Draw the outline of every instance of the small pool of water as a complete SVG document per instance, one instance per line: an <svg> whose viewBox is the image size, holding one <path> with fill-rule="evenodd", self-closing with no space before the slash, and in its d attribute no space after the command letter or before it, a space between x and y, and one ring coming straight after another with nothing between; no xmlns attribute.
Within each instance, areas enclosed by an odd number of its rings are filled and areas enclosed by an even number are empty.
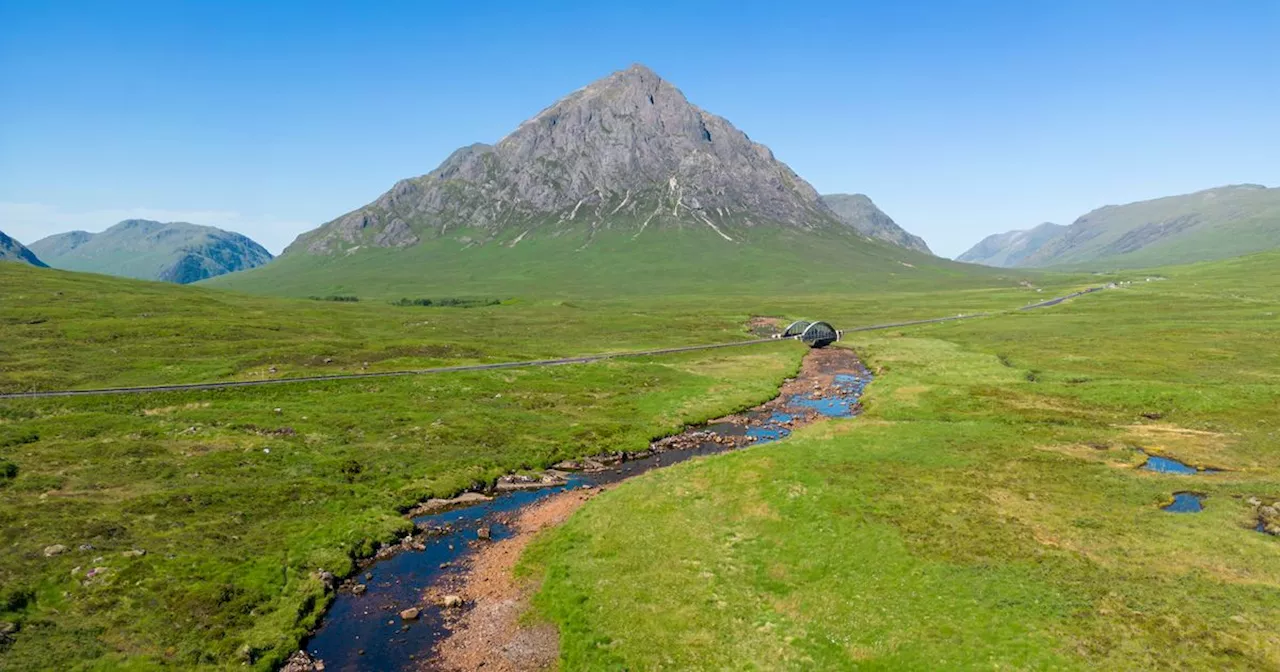
<svg viewBox="0 0 1280 672"><path fill-rule="evenodd" d="M1169 458L1153 455L1149 455L1147 461L1142 465L1141 469L1163 473L1191 475L1199 473L1195 467L1186 464Z"/></svg>
<svg viewBox="0 0 1280 672"><path fill-rule="evenodd" d="M1174 502L1161 508L1170 513L1195 513L1203 510L1203 497L1194 493L1184 492L1174 493Z"/></svg>

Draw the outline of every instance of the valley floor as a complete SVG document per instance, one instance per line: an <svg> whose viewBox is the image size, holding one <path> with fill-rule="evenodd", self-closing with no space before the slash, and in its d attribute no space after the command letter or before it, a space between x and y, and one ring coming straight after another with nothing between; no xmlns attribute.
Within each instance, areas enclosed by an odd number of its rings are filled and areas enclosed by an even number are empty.
<svg viewBox="0 0 1280 672"><path fill-rule="evenodd" d="M599 496L565 524L539 539L525 557L521 573L537 587L536 612L559 627L564 669L991 669L1274 669L1280 666L1280 572L1273 561L1280 540L1257 530L1260 507L1280 499L1280 388L1277 383L1280 279L1256 273L1265 259L1182 270L1170 280L1097 295L1045 312L886 335L854 336L849 342L879 374L867 394L865 416L811 427L783 442L655 472ZM1151 454L1214 470L1171 475L1142 468ZM1204 511L1178 514L1161 509L1182 491L1200 495Z"/></svg>
<svg viewBox="0 0 1280 672"><path fill-rule="evenodd" d="M1254 530L1260 504L1280 498L1276 332L1280 279L1268 274L1274 255L1165 271L1166 279L1093 295L1040 311L852 336L848 341L877 373L862 418L814 424L782 442L658 470L603 493L531 544L516 568L534 595L529 621L556 625L563 669L825 668L1266 668L1280 665L1280 575L1272 565L1277 539ZM7 669L273 668L292 652L332 599L320 572L339 575L410 526L401 512L427 497L448 495L501 474L609 450L636 450L677 428L768 400L797 365L804 348L783 344L549 369L466 373L457 376L103 398L0 401L0 665ZM752 315L825 318L841 327L1020 306L1097 280L1067 277L1041 294L1026 288L923 293L558 301L456 309L262 299L38 270L0 268L0 361L0 390L215 380L523 359L744 338ZM1176 476L1140 469L1149 452L1219 471ZM1181 514L1159 508L1183 490L1203 495L1204 511Z"/></svg>

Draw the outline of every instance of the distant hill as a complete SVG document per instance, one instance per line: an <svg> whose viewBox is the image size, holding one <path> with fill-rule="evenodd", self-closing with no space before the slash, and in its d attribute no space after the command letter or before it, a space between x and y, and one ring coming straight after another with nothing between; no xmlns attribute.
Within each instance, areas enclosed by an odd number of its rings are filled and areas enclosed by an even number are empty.
<svg viewBox="0 0 1280 672"><path fill-rule="evenodd" d="M1029 232L1014 232L989 237L957 259L999 266L1062 266L1080 268L1132 268L1186 263L1232 257L1280 247L1280 188L1267 188L1261 185L1248 184L1223 186L1194 193L1096 209L1084 215L1069 226L1058 229L1039 227Z"/></svg>
<svg viewBox="0 0 1280 672"><path fill-rule="evenodd" d="M822 202L830 208L840 220L853 227L864 234L905 248L928 254L932 253L923 239L908 232L895 223L893 219L878 208L868 196L861 194L829 194L821 196Z"/></svg>
<svg viewBox="0 0 1280 672"><path fill-rule="evenodd" d="M46 264L42 261L24 245L0 231L0 261L9 261L25 263L39 267L46 267Z"/></svg>
<svg viewBox="0 0 1280 672"><path fill-rule="evenodd" d="M989 236L963 254L957 257L957 261L1000 267L1018 267L1027 258L1039 250L1045 243L1059 235L1068 227L1052 223L1044 223L1030 230L1018 230Z"/></svg>
<svg viewBox="0 0 1280 672"><path fill-rule="evenodd" d="M98 234L76 231L53 235L31 244L31 248L52 267L63 269L185 284L266 264L273 256L260 245L245 236L211 227L178 222L164 223L147 220L125 220Z"/></svg>
<svg viewBox="0 0 1280 672"><path fill-rule="evenodd" d="M378 199L298 237L277 261L262 268L212 281L216 285L245 291L293 294L485 291L492 294L722 291L808 285L847 289L858 284L981 273L967 267L867 238L837 216L804 179L726 120L692 105L675 86L638 64L579 89L532 117L494 145L476 144L458 149L430 174L400 181Z"/></svg>

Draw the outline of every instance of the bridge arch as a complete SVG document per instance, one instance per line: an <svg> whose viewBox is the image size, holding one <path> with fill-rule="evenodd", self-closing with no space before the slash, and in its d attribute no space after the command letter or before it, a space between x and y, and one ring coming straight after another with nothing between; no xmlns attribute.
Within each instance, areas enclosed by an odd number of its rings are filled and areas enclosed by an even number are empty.
<svg viewBox="0 0 1280 672"><path fill-rule="evenodd" d="M790 324L784 331L781 336L781 338L790 338L799 336L809 327L811 323L805 320L799 320Z"/></svg>
<svg viewBox="0 0 1280 672"><path fill-rule="evenodd" d="M826 322L818 321L808 325L799 336L800 340L812 348L821 348L831 344L839 340L839 333L833 326Z"/></svg>

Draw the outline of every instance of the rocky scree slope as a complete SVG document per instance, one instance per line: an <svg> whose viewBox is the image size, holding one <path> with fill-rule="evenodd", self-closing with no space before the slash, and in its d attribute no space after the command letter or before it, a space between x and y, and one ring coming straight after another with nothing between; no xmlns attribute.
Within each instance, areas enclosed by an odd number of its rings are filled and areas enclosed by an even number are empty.
<svg viewBox="0 0 1280 672"><path fill-rule="evenodd" d="M867 236L909 249L928 254L933 254L923 239L906 231L891 218L876 206L868 196L861 194L829 194L821 196L822 202L829 207L840 220Z"/></svg>

